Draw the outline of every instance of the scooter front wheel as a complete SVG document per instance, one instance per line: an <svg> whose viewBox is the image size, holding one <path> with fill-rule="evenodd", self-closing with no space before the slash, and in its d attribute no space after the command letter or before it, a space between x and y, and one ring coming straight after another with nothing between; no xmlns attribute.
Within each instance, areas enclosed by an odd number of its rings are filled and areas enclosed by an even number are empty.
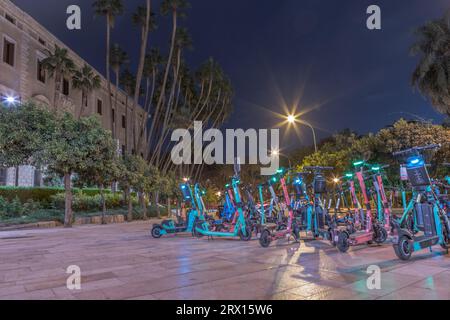
<svg viewBox="0 0 450 320"><path fill-rule="evenodd" d="M154 226L151 231L151 234L153 238L157 239L161 238L162 234L161 233L162 229L161 226Z"/></svg>
<svg viewBox="0 0 450 320"><path fill-rule="evenodd" d="M350 246L349 240L349 236L346 232L343 232L339 233L337 244L337 248L338 248L340 252L344 253L348 251Z"/></svg>
<svg viewBox="0 0 450 320"><path fill-rule="evenodd" d="M261 235L259 240L260 244L263 248L265 248L269 247L272 240L271 238L271 234L269 230L264 230Z"/></svg>
<svg viewBox="0 0 450 320"><path fill-rule="evenodd" d="M405 236L401 236L398 241L398 243L393 245L394 249L395 252L398 258L404 261L406 261L410 259L412 254L412 250L409 238Z"/></svg>

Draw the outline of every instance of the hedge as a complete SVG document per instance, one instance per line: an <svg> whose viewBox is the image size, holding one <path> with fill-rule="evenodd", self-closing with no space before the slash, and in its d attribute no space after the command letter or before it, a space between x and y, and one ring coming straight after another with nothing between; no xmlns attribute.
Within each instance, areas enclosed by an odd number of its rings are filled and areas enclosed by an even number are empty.
<svg viewBox="0 0 450 320"><path fill-rule="evenodd" d="M17 198L23 203L25 203L30 200L34 201L39 202L44 206L49 206L52 201L52 196L56 195L60 193L64 193L64 189L56 187L10 187L0 186L0 197L2 197L9 201L11 201ZM94 196L99 194L99 189L93 188L86 188L84 189L74 188L73 191L74 194L81 194L89 196ZM105 190L105 195L112 192L109 190Z"/></svg>

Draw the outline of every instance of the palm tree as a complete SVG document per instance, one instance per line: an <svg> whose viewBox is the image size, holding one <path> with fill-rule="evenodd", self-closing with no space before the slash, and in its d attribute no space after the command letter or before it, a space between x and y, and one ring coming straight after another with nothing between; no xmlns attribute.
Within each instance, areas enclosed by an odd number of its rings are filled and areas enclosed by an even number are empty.
<svg viewBox="0 0 450 320"><path fill-rule="evenodd" d="M412 76L412 85L417 88L424 96L428 96L434 108L441 113L450 116L450 15L450 11L443 18L429 22L417 29L415 33L418 39L411 48L411 52L413 56L420 55L420 60Z"/></svg>
<svg viewBox="0 0 450 320"><path fill-rule="evenodd" d="M47 56L42 62L44 69L48 71L50 77L55 78L55 83L53 105L55 112L58 108L58 96L61 91L61 86L64 76L69 75L72 73L75 67L73 60L68 56L68 50L65 48L61 48L55 44L55 49L53 53L48 50L45 52Z"/></svg>
<svg viewBox="0 0 450 320"><path fill-rule="evenodd" d="M72 80L74 88L81 90L82 96L82 100L78 116L78 120L82 116L84 108L87 107L88 101L88 96L92 91L101 88L101 80L99 75L95 74L92 68L86 64L84 64L83 68L74 72Z"/></svg>
<svg viewBox="0 0 450 320"><path fill-rule="evenodd" d="M105 16L106 18L106 74L108 90L109 104L110 109L112 109L112 94L110 74L110 69L111 65L110 60L110 52L111 44L110 46L111 38L111 29L114 28L116 16L122 14L124 9L123 4L121 0L97 0L93 3L93 7L97 16Z"/></svg>
<svg viewBox="0 0 450 320"><path fill-rule="evenodd" d="M136 77L127 69L122 72L122 74L120 77L120 83L122 87L123 87L126 94L125 109L125 122L126 126L125 131L125 150L127 154L129 149L128 132L128 100L130 96L132 96L135 86L136 81Z"/></svg>
<svg viewBox="0 0 450 320"><path fill-rule="evenodd" d="M136 139L136 107L138 103L141 90L141 85L143 74L145 59L147 48L149 33L156 28L156 23L152 17L154 16L151 12L151 0L146 0L146 7L138 7L137 12L133 16L133 23L141 27L141 40L140 55L136 78L136 82L134 94L134 98L132 106L132 125L133 123L132 132L134 149L137 153L140 147L140 143ZM139 128L141 127L140 124L138 129L140 132ZM147 119L143 119L144 122ZM138 139L140 140L140 135Z"/></svg>
<svg viewBox="0 0 450 320"><path fill-rule="evenodd" d="M144 108L146 112L150 112L150 108L153 101L155 91L156 79L158 73L158 69L161 64L163 60L158 48L152 48L149 54L146 55L144 65L144 70L143 75L146 80L146 90Z"/></svg>
<svg viewBox="0 0 450 320"><path fill-rule="evenodd" d="M160 110L164 101L166 88L170 70L175 48L176 37L177 31L177 27L178 17L184 17L182 10L189 7L189 3L185 0L163 0L161 7L161 12L163 15L172 14L172 32L170 49L164 74L159 95L158 102L157 102L153 119L148 136L150 142L157 121Z"/></svg>
<svg viewBox="0 0 450 320"><path fill-rule="evenodd" d="M156 155L156 162L158 166L161 158L161 148L168 134L170 118L177 106L178 102L177 95L177 88L179 94L181 86L180 72L180 68L182 68L181 53L184 48L192 48L192 40L188 32L185 28L178 28L175 41L176 53L174 56L173 67L173 76L171 88L165 112L162 130L154 151L154 155ZM154 157L151 158L155 159Z"/></svg>
<svg viewBox="0 0 450 320"><path fill-rule="evenodd" d="M110 54L110 59L111 67L114 73L115 73L116 91L114 105L114 109L117 115L117 108L118 96L120 80L120 72L123 65L129 63L128 55L118 44L114 44L111 49ZM111 119L112 131L112 135L115 140L116 138L116 131L117 131L115 123L118 123L117 119Z"/></svg>

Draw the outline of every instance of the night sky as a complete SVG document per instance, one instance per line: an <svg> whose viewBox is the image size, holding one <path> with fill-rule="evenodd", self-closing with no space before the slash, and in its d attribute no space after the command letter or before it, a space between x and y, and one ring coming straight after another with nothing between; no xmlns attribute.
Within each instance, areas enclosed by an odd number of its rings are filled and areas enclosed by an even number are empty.
<svg viewBox="0 0 450 320"><path fill-rule="evenodd" d="M412 118L400 112L410 112L439 123L442 119L422 96L410 87L410 77L417 60L409 55L409 48L414 39L413 30L428 20L441 17L450 4L447 0L344 0L191 0L192 7L188 12L188 18L180 23L190 29L194 42L194 50L186 55L193 68L211 56L217 59L231 79L235 89L235 112L225 127L234 128L271 128L278 122L269 110L283 114L283 104L290 106L299 101L299 112L321 105L303 117L321 130L317 133L323 138L346 127L361 133L374 132L402 117ZM27 12L102 73L104 72L105 18L95 18L91 6L93 0L13 0L17 5ZM136 6L146 2L142 0L126 0L126 14L118 18L112 39L126 49L135 62L138 56L139 36L138 30L131 24L130 17ZM170 18L160 18L159 29L151 35L150 46L158 46L167 51L170 29ZM82 10L82 31L70 31L65 27L66 9L69 4L78 4ZM371 31L366 28L366 8L372 4L380 5L382 12L382 31ZM309 131L305 127L302 131L302 141L292 134L281 142L283 149L311 143ZM153 0L155 12L159 12L158 1Z"/></svg>

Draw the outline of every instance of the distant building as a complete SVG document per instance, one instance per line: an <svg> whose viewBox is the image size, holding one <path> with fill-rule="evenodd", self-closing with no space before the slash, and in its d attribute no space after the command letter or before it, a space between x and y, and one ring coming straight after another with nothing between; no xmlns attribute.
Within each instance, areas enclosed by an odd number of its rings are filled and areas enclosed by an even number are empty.
<svg viewBox="0 0 450 320"><path fill-rule="evenodd" d="M70 57L78 68L87 63L80 57L30 16L8 0L0 0L0 99L14 98L21 101L32 101L49 106L53 106L54 94L54 79L48 76L42 65L41 61L46 58L45 50L53 52L55 45L68 49ZM113 103L116 93L118 102L116 110L109 105L107 82L103 76L96 71L101 76L101 88L92 92L88 98L88 103L84 108L83 115L98 114L105 129L111 130L115 125L118 142L118 148L123 152L125 148L125 135L128 135L128 141L132 141L131 132L131 106L132 100L121 90L112 85ZM0 185L37 186L42 185L42 178L39 171L30 166L21 166L17 168L0 169ZM70 78L64 78L58 104L60 108L73 114L78 114L82 103L81 91L73 89ZM146 114L140 106L136 121L140 121ZM130 143L127 150L132 151ZM128 118L126 114L126 108L128 108Z"/></svg>

